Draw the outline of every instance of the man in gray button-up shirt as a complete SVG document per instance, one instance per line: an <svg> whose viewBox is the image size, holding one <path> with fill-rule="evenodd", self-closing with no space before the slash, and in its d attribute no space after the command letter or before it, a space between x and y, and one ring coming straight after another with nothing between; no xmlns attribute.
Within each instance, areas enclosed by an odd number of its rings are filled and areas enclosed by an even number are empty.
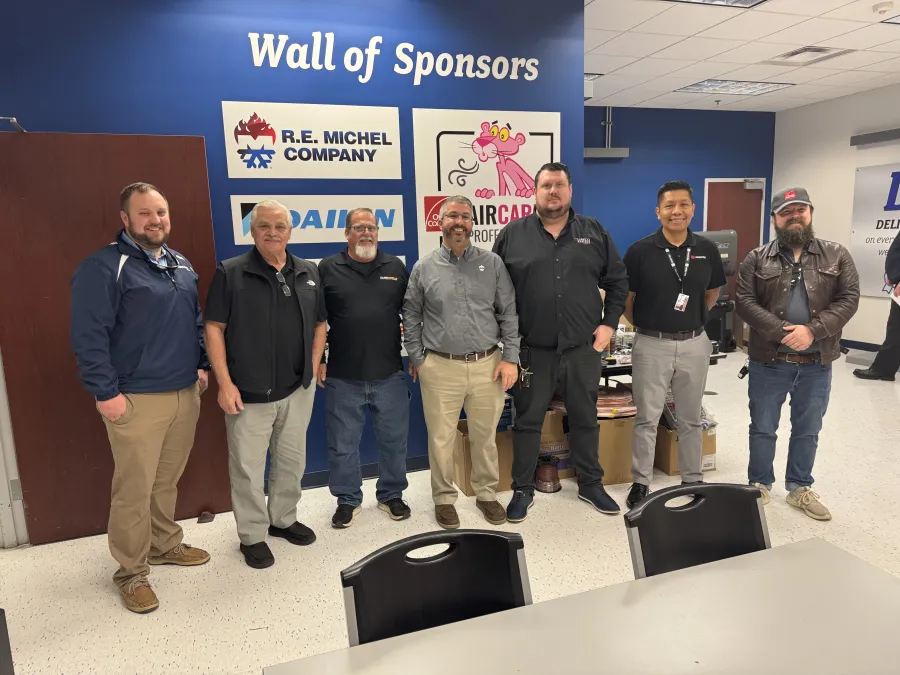
<svg viewBox="0 0 900 675"><path fill-rule="evenodd" d="M453 479L455 440L460 408L465 408L471 450L472 472L471 481L476 493L476 504L490 524L505 523L505 509L497 502L495 494L499 476L495 431L504 405L504 392L513 385L518 375L519 337L514 288L502 260L495 253L472 246L470 240L473 223L471 202L464 196L453 196L444 201L440 214L443 237L441 248L421 258L412 269L403 307L404 336L413 378L420 377L423 404L429 439L429 454L436 518L439 525L447 529L460 527L454 504L458 495ZM502 353L497 342L503 343Z"/></svg>

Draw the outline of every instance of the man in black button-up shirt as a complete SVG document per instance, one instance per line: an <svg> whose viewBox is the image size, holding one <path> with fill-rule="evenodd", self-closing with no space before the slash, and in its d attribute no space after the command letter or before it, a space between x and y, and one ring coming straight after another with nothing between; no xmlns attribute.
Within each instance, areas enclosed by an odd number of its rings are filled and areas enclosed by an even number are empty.
<svg viewBox="0 0 900 675"><path fill-rule="evenodd" d="M601 353L607 346L624 308L628 287L625 267L608 233L595 219L577 214L571 208L572 184L567 166L553 162L540 168L535 180L536 213L508 224L499 234L493 250L503 259L515 287L521 339L521 366L532 373L528 387L522 387L522 377L514 389L516 416L514 427L513 499L507 508L507 519L515 523L524 520L533 501L535 471L540 449L540 437L545 413L555 392L559 391L565 400L570 429L569 440L579 482L579 497L604 513L615 514L620 509L602 487L603 471L599 463L596 405L602 366ZM605 307L600 288L606 291Z"/></svg>

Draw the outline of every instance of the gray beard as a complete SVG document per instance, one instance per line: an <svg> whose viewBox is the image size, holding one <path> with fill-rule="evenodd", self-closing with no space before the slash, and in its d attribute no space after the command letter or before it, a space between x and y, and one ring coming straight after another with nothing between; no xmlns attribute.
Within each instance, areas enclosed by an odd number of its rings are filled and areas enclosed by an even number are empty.
<svg viewBox="0 0 900 675"><path fill-rule="evenodd" d="M366 260L373 260L377 253L377 245L373 244L357 244L354 248L354 252L357 257Z"/></svg>
<svg viewBox="0 0 900 675"><path fill-rule="evenodd" d="M784 247L792 249L799 249L803 248L811 242L815 237L812 221L808 226L800 228L795 228L787 226L783 229L775 228L777 241Z"/></svg>

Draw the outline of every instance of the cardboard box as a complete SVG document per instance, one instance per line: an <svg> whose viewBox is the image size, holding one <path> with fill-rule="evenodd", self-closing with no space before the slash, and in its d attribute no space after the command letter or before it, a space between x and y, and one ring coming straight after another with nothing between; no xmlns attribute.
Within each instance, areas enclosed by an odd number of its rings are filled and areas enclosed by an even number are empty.
<svg viewBox="0 0 900 675"><path fill-rule="evenodd" d="M632 454L631 450L634 422L634 418L624 418L598 419L599 437L598 454L600 463L604 471L603 485L612 485L632 482Z"/></svg>
<svg viewBox="0 0 900 675"><path fill-rule="evenodd" d="M549 410L545 415L541 436L540 451L540 456L556 456L559 460L557 466L559 479L575 477L575 470L571 460L571 453L563 425L563 413Z"/></svg>
<svg viewBox="0 0 900 675"><path fill-rule="evenodd" d="M457 437L454 452L454 481L461 492L468 496L474 496L475 492L471 482L471 472L472 468L471 451L466 420L460 420L457 429ZM498 493L511 491L511 472L513 455L512 438L512 431L496 432L496 441L498 453L499 473L499 481L496 491Z"/></svg>
<svg viewBox="0 0 900 675"><path fill-rule="evenodd" d="M678 433L659 425L657 432L654 467L671 476L679 474L678 441ZM701 467L703 471L712 471L716 469L716 427L703 430L703 438Z"/></svg>

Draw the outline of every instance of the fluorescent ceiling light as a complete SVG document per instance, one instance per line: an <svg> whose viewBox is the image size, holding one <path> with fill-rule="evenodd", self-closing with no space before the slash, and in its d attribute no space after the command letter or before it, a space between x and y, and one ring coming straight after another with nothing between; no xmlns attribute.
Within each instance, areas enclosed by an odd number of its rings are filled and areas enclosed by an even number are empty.
<svg viewBox="0 0 900 675"><path fill-rule="evenodd" d="M731 7L746 9L754 7L768 1L766 0L667 0L671 2L679 2L693 4L700 4Z"/></svg>
<svg viewBox="0 0 900 675"><path fill-rule="evenodd" d="M594 73L584 73L584 80L587 81L591 81L596 79L602 77L602 74Z"/></svg>
<svg viewBox="0 0 900 675"><path fill-rule="evenodd" d="M790 84L767 82L755 82L728 80L708 79L680 89L675 90L680 92L753 96L764 94L794 86Z"/></svg>
<svg viewBox="0 0 900 675"><path fill-rule="evenodd" d="M900 25L900 15L887 19L883 20L882 23L887 23Z"/></svg>

